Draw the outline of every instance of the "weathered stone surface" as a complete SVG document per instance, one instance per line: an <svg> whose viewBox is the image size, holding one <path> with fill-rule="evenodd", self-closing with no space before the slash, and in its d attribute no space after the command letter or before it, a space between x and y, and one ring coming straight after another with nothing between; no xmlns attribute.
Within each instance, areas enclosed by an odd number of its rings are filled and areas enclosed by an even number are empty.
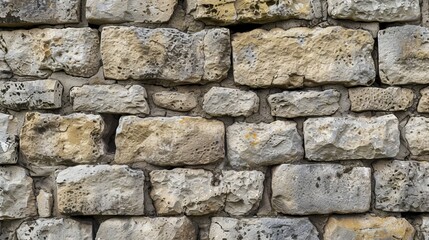
<svg viewBox="0 0 429 240"><path fill-rule="evenodd" d="M304 122L304 138L305 154L308 159L316 161L328 161L354 159L371 159L395 157L399 153L400 139L400 133L398 127L398 120L393 114L369 118L363 117L338 117L310 118Z"/></svg>
<svg viewBox="0 0 429 240"><path fill-rule="evenodd" d="M169 85L170 84L179 84L202 83L206 82L219 81L225 78L230 66L230 44L229 29L220 28L204 30L193 34L187 34L171 28L164 28L152 29L133 27L104 27L102 32L101 41L101 53L103 61L104 71L106 78L121 80L131 79L140 80L152 80L153 83Z"/></svg>
<svg viewBox="0 0 429 240"><path fill-rule="evenodd" d="M100 64L98 31L90 28L67 28L63 29L37 29L9 31L0 31L0 39L3 39L1 48L5 52L3 60L10 68L13 74L21 76L31 76L43 78L47 78L54 72L63 70L69 75L85 77L90 77L98 72Z"/></svg>
<svg viewBox="0 0 429 240"><path fill-rule="evenodd" d="M39 191L39 193L36 198L39 217L43 217L46 218L51 216L51 213L53 205L53 198L52 194L42 189L42 190Z"/></svg>
<svg viewBox="0 0 429 240"><path fill-rule="evenodd" d="M17 151L18 144L18 140L17 136L14 135L9 132L10 128L10 122L13 117L10 115L0 113L0 164L16 164L18 159L18 149Z"/></svg>
<svg viewBox="0 0 429 240"><path fill-rule="evenodd" d="M375 188L375 208L385 211L400 212L425 212L429 211L429 163L425 162L409 161L381 161L373 165L374 170Z"/></svg>
<svg viewBox="0 0 429 240"><path fill-rule="evenodd" d="M415 231L412 225L404 218L386 217L385 218L379 217L374 217L367 215L362 216L337 216L331 217L325 227L324 238L326 240L364 239L390 239L413 240Z"/></svg>
<svg viewBox="0 0 429 240"><path fill-rule="evenodd" d="M253 168L257 167L275 165L283 163L289 163L294 161L303 159L304 152L302 139L297 130L296 122L276 121L269 124L265 123L253 124L255 123L236 123L228 127L226 132L227 140L227 151L228 159L232 167L237 168Z"/></svg>
<svg viewBox="0 0 429 240"><path fill-rule="evenodd" d="M418 104L417 109L418 112L427 113L429 113L429 88L425 88L420 91L421 97Z"/></svg>
<svg viewBox="0 0 429 240"><path fill-rule="evenodd" d="M249 91L244 91L236 89L219 87L213 87L204 95L203 106L203 110L209 114L213 116L231 116L235 117L242 116L249 116L252 114L257 112L259 108L259 98L255 92Z"/></svg>
<svg viewBox="0 0 429 240"><path fill-rule="evenodd" d="M357 21L372 22L386 22L407 21L420 20L420 9L419 0L411 0L407 1L401 0L366 0L354 1L332 0L328 0L328 14L334 18L341 19L348 19Z"/></svg>
<svg viewBox="0 0 429 240"><path fill-rule="evenodd" d="M0 85L0 106L11 109L19 111L19 110L34 109L54 109L61 108L61 102L63 87L59 81L55 80L35 80L37 81L15 82L6 82Z"/></svg>
<svg viewBox="0 0 429 240"><path fill-rule="evenodd" d="M26 175L25 169L17 166L0 166L0 184L1 188L0 195L0 220L9 219L18 219L27 217L36 216L37 212L35 204L35 199L33 191L33 180Z"/></svg>
<svg viewBox="0 0 429 240"><path fill-rule="evenodd" d="M392 85L417 84L428 84L427 71L429 67L429 48L426 46L429 38L429 29L423 27L412 25L404 25L406 26L392 27L379 31L378 37L379 65L379 72L382 83Z"/></svg>
<svg viewBox="0 0 429 240"><path fill-rule="evenodd" d="M57 187L58 209L60 213L70 215L144 215L144 173L140 170L134 170L122 165L97 165L95 166L83 165L68 168L59 172L56 181Z"/></svg>
<svg viewBox="0 0 429 240"><path fill-rule="evenodd" d="M364 85L370 85L375 79L375 67L371 54L374 42L373 38L367 31L347 29L340 27L329 27L325 28L293 28L288 30L276 29L269 31L258 29L249 32L234 34L232 40L234 78L236 83L253 87L265 87L276 86L288 88L295 88L304 86L327 84L343 84L347 86Z"/></svg>
<svg viewBox="0 0 429 240"><path fill-rule="evenodd" d="M81 87L75 87L71 89L70 96L73 103L73 110L78 111L121 114L149 114L150 110L147 101L146 102L147 94L145 88L139 85L125 85L127 86L113 84L115 85L85 85Z"/></svg>
<svg viewBox="0 0 429 240"><path fill-rule="evenodd" d="M107 0L109 1L102 0L86 0L86 17L90 23L101 24L109 23L132 22L157 23L166 22L171 18L178 0Z"/></svg>
<svg viewBox="0 0 429 240"><path fill-rule="evenodd" d="M160 217L152 218L144 217L116 218L108 219L101 224L96 237L97 240L124 239L140 239L163 240L196 240L197 236L195 228L190 220L186 216L180 217Z"/></svg>
<svg viewBox="0 0 429 240"><path fill-rule="evenodd" d="M20 135L20 149L29 164L44 165L96 163L99 158L105 154L105 145L102 140L102 136L105 126L103 119L98 115L87 115L79 113L63 116L52 114L45 114L33 112L26 114L25 122Z"/></svg>
<svg viewBox="0 0 429 240"><path fill-rule="evenodd" d="M423 240L429 240L429 216L425 215L423 215L420 220L421 220L421 226L420 224L418 233L421 235L422 239Z"/></svg>
<svg viewBox="0 0 429 240"><path fill-rule="evenodd" d="M277 167L273 170L272 185L272 205L275 210L285 214L298 215L317 214L340 213L356 213L369 211L371 199L371 169L363 167L347 167L337 164L314 164L296 165L284 164Z"/></svg>
<svg viewBox="0 0 429 240"><path fill-rule="evenodd" d="M339 107L339 103L341 95L339 91L332 89L322 91L285 91L281 93L273 94L268 97L268 102L270 106L272 115L280 117L291 118L307 116L315 116L332 115L337 111Z"/></svg>
<svg viewBox="0 0 429 240"><path fill-rule="evenodd" d="M0 2L1 6L0 11L0 27L5 26L17 26L37 24L54 24L75 23L79 22L80 16L80 0L47 0L43 1L31 0L24 0L12 1L4 0Z"/></svg>
<svg viewBox="0 0 429 240"><path fill-rule="evenodd" d="M264 173L257 171L222 171L222 175L217 180L211 172L200 169L189 169L177 168L172 170L156 170L151 172L150 175L152 186L152 190L150 194L158 214L163 215L183 214L190 215L203 215L211 213L215 213L223 209L228 213L234 215L244 215L258 206L262 197L263 189ZM218 184L213 184L218 180Z"/></svg>
<svg viewBox="0 0 429 240"><path fill-rule="evenodd" d="M92 224L89 222L80 222L72 219L60 218L53 218L51 219L39 219L32 221L24 222L17 230L17 236L18 240L28 240L39 239L50 240L65 239L69 239L92 240Z"/></svg>
<svg viewBox="0 0 429 240"><path fill-rule="evenodd" d="M115 138L116 148L115 163L120 164L128 164L140 162L144 162L161 166L171 166L194 165L206 164L218 161L224 159L225 150L224 141L225 130L222 121L210 120L198 117L162 117L140 118L133 116L125 116L120 119Z"/></svg>
<svg viewBox="0 0 429 240"><path fill-rule="evenodd" d="M400 111L408 109L412 105L413 101L415 95L411 89L402 88L394 87L383 88L371 87L361 87L357 88L349 88L349 97L351 104L351 111L359 112L366 111Z"/></svg>
<svg viewBox="0 0 429 240"><path fill-rule="evenodd" d="M153 94L152 97L155 105L164 108L175 111L189 111L193 109L197 106L198 103L196 97L189 93L182 93L170 91L162 91Z"/></svg>
<svg viewBox="0 0 429 240"><path fill-rule="evenodd" d="M408 121L404 128L405 132L405 137L408 144L408 148L413 156L429 156L429 141L427 141L429 134L429 118L421 117L411 117Z"/></svg>
<svg viewBox="0 0 429 240"><path fill-rule="evenodd" d="M210 226L210 240L239 239L259 239L263 240L284 239L309 240L318 240L318 233L314 225L310 222L308 218L266 218L268 217L260 218L245 218L239 219L223 217L214 217Z"/></svg>

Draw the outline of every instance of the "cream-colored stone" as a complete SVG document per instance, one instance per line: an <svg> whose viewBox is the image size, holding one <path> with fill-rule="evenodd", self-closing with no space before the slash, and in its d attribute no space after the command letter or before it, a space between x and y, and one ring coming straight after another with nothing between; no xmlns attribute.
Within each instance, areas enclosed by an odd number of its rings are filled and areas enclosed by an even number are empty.
<svg viewBox="0 0 429 240"><path fill-rule="evenodd" d="M424 88L420 91L421 97L417 107L417 111L423 113L429 113L429 88Z"/></svg>
<svg viewBox="0 0 429 240"><path fill-rule="evenodd" d="M18 138L13 132L11 127L12 123L13 116L11 115L0 113L0 164L16 164L18 160Z"/></svg>
<svg viewBox="0 0 429 240"><path fill-rule="evenodd" d="M249 91L244 91L237 89L218 87L213 87L204 95L203 102L203 110L210 115L215 116L230 116L234 117L245 116L249 116L255 113L259 110L259 98L255 92Z"/></svg>
<svg viewBox="0 0 429 240"><path fill-rule="evenodd" d="M411 117L405 126L404 130L405 134L405 138L408 144L408 148L412 155L416 156L425 157L429 156L429 141L427 140L429 137L429 118L423 117Z"/></svg>
<svg viewBox="0 0 429 240"><path fill-rule="evenodd" d="M23 223L16 231L18 240L33 240L37 239L44 240L61 240L76 239L83 240L92 240L92 224L89 222L82 222L71 219L61 218L52 218L50 219L38 219L34 221L28 221Z"/></svg>
<svg viewBox="0 0 429 240"><path fill-rule="evenodd" d="M414 97L415 97L414 92L410 89L394 87L383 88L369 87L360 87L358 88L349 88L349 97L351 104L351 111L359 112L366 111L402 111L407 109L412 106Z"/></svg>
<svg viewBox="0 0 429 240"><path fill-rule="evenodd" d="M39 193L36 198L37 203L37 207L39 216L40 217L46 218L51 216L51 213L53 205L53 198L52 194L42 189L39 192Z"/></svg>
<svg viewBox="0 0 429 240"><path fill-rule="evenodd" d="M153 94L152 97L154 104L160 107L176 111L189 111L193 109L197 106L198 103L196 97L190 93L182 93L170 91L162 91Z"/></svg>

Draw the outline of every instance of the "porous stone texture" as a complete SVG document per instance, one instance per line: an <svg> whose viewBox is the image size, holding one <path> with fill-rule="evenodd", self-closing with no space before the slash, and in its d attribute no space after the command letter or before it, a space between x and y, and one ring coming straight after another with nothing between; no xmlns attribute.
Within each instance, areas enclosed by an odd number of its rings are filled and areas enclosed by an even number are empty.
<svg viewBox="0 0 429 240"><path fill-rule="evenodd" d="M275 121L271 123L236 123L228 127L226 131L227 147L227 154L229 162L233 168L255 168L263 166L268 166L292 162L303 159L304 151L302 144L303 141L297 130L296 123L287 121Z"/></svg>
<svg viewBox="0 0 429 240"><path fill-rule="evenodd" d="M284 30L276 28L269 31L258 29L243 33L234 34L232 40L234 79L236 83L253 87L268 87L275 86L289 88L294 88L311 85L332 84L342 84L347 86L366 85L372 84L375 79L375 70L374 61L371 55L373 48L374 40L367 31L347 29L340 27L328 27L326 28L295 28Z"/></svg>
<svg viewBox="0 0 429 240"><path fill-rule="evenodd" d="M259 110L259 98L255 92L249 91L244 91L236 89L219 87L213 87L204 95L203 106L203 110L209 114L213 116L230 116L234 117L243 116L249 116Z"/></svg>
<svg viewBox="0 0 429 240"><path fill-rule="evenodd" d="M186 216L180 217L158 217L154 218L142 217L120 218L115 218L109 219L101 223L100 227L98 230L96 238L98 240L123 239L137 239L166 240L179 240L183 239L190 240L196 240L197 236L195 228L190 220Z"/></svg>
<svg viewBox="0 0 429 240"><path fill-rule="evenodd" d="M328 14L334 18L341 19L348 19L356 21L373 22L373 21L384 22L409 21L417 20L421 17L419 0L411 0L407 1L401 0L364 0L354 1L332 0L328 0Z"/></svg>
<svg viewBox="0 0 429 240"><path fill-rule="evenodd" d="M100 65L99 42L98 31L90 28L76 28L54 29L44 29L19 30L13 31L0 31L0 38L2 42L0 49L4 54L0 54L0 61L6 63L12 73L19 76L32 76L42 78L47 78L54 72L62 70L69 75L85 77L90 77L98 72Z"/></svg>
<svg viewBox="0 0 429 240"><path fill-rule="evenodd" d="M291 118L309 116L316 116L331 115L335 113L339 108L339 103L341 95L339 91L332 89L322 91L286 91L279 93L270 95L268 98L268 102L270 106L271 110L271 115L280 117Z"/></svg>
<svg viewBox="0 0 429 240"><path fill-rule="evenodd" d="M424 88L420 91L421 97L417 107L417 111L423 113L429 113L429 88Z"/></svg>
<svg viewBox="0 0 429 240"><path fill-rule="evenodd" d="M103 113L126 114L136 114L147 115L150 111L147 101L146 102L147 94L145 88L139 85L114 85L85 85L81 87L74 87L70 92L70 97L73 103L73 110L78 111Z"/></svg>
<svg viewBox="0 0 429 240"><path fill-rule="evenodd" d="M425 27L410 25L404 25L406 26L393 27L378 31L379 72L382 83L393 85L418 84L428 84L427 71L429 64L429 48L426 46L429 38L429 30Z"/></svg>
<svg viewBox="0 0 429 240"><path fill-rule="evenodd" d="M184 33L172 28L165 28L151 29L135 27L104 27L102 31L101 40L101 52L103 63L105 76L112 79L121 80L131 79L140 80L154 80L153 82L159 84L182 84L199 83L219 81L225 78L229 69L230 61L230 44L229 29L217 28L206 30L191 34Z"/></svg>
<svg viewBox="0 0 429 240"><path fill-rule="evenodd" d="M392 114L378 117L336 117L314 118L307 119L304 123L304 137L305 155L309 160L316 161L329 161L355 159L367 159L390 158L394 157L399 153L400 141L400 133L398 127L398 119Z"/></svg>
<svg viewBox="0 0 429 240"><path fill-rule="evenodd" d="M364 167L347 167L337 164L310 164L296 165L284 164L274 168L272 175L272 205L275 210L283 214L296 215L322 214L335 213L357 213L369 211L371 198L371 169Z"/></svg>
<svg viewBox="0 0 429 240"><path fill-rule="evenodd" d="M273 218L264 217L262 218L245 218L239 219L223 217L214 217L210 226L210 240L237 239L259 239L263 240L280 239L312 240L318 240L318 233L315 227L308 218L283 218L285 217Z"/></svg>
<svg viewBox="0 0 429 240"><path fill-rule="evenodd" d="M171 170L155 170L150 173L150 178L152 185L152 190L150 194L155 206L157 213L161 215L173 215L177 214L196 215L203 215L212 213L216 213L223 209L226 212L232 215L244 215L248 213L258 206L262 197L263 189L264 173L257 171L222 171L221 176L214 176L212 172L200 169L191 169L178 168Z"/></svg>
<svg viewBox="0 0 429 240"><path fill-rule="evenodd" d="M29 110L40 109L54 109L61 108L62 104L61 102L63 87L59 81L55 80L35 80L37 81L13 82L6 82L0 85L0 106L10 109L17 110L17 111L22 110L31 109Z"/></svg>
<svg viewBox="0 0 429 240"><path fill-rule="evenodd" d="M178 0L104 0L86 0L86 17L90 23L101 24L111 23L132 22L156 23L167 22L172 15Z"/></svg>
<svg viewBox="0 0 429 240"><path fill-rule="evenodd" d="M404 132L405 138L408 144L408 148L413 156L429 156L429 143L427 139L429 132L429 118L423 117L411 117L408 121L404 128Z"/></svg>
<svg viewBox="0 0 429 240"><path fill-rule="evenodd" d="M422 238L422 240L428 240L429 238L429 217L427 215L423 215L420 219L421 221L421 225L419 227L419 232Z"/></svg>
<svg viewBox="0 0 429 240"><path fill-rule="evenodd" d="M225 154L224 139L225 131L223 123L217 120L209 120L198 117L162 117L140 118L133 116L125 116L120 119L115 138L116 147L115 164L130 164L140 162L144 162L155 165L164 166L198 165L212 163L223 159Z"/></svg>
<svg viewBox="0 0 429 240"><path fill-rule="evenodd" d="M94 166L86 165L79 165L81 166L70 167L59 172L56 181L57 188L58 208L60 213L68 215L144 215L144 173L140 170L134 170L122 165L98 165Z"/></svg>
<svg viewBox="0 0 429 240"><path fill-rule="evenodd" d="M20 139L20 148L21 152L29 164L46 165L67 164L65 165L76 164L94 163L106 153L104 142L102 140L102 135L106 125L100 115L89 115L78 113L62 116L54 114L46 114L34 112L26 113L25 122L21 130Z"/></svg>
<svg viewBox="0 0 429 240"><path fill-rule="evenodd" d="M152 94L152 97L155 105L164 108L175 111L185 112L194 109L198 104L197 98L190 93L182 93L170 91L163 91Z"/></svg>
<svg viewBox="0 0 429 240"><path fill-rule="evenodd" d="M402 111L407 109L412 106L414 97L415 97L414 92L410 89L395 87L382 88L370 87L360 87L356 88L349 88L349 96L351 104L351 111L359 112L366 111Z"/></svg>
<svg viewBox="0 0 429 240"><path fill-rule="evenodd" d="M11 127L10 127L13 116L11 115L0 113L0 164L16 164L18 159L18 140L17 136L11 133L10 132Z"/></svg>
<svg viewBox="0 0 429 240"><path fill-rule="evenodd" d="M40 217L46 218L51 216L51 213L53 205L53 198L52 194L42 189L39 193L36 198L37 203L37 207L39 216Z"/></svg>
<svg viewBox="0 0 429 240"><path fill-rule="evenodd" d="M92 240L92 225L90 222L78 221L72 219L62 218L53 218L49 219L38 219L34 221L29 221L22 223L20 227L17 230L17 236L18 240L26 240L41 239L48 240L67 239L71 239Z"/></svg>
<svg viewBox="0 0 429 240"><path fill-rule="evenodd" d="M367 215L361 216L338 216L330 217L325 228L324 239L329 240L359 239L390 239L413 240L414 238L415 231L412 225L404 218L386 217L375 217Z"/></svg>

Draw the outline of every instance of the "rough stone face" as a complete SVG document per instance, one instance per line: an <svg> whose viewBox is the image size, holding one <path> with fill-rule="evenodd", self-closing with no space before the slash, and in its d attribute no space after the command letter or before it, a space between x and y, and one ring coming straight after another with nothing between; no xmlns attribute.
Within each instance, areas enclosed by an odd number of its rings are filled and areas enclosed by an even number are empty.
<svg viewBox="0 0 429 240"><path fill-rule="evenodd" d="M351 104L351 111L359 112L366 111L400 111L408 109L412 105L413 101L415 95L411 89L402 88L394 87L382 88L370 87L361 87L357 88L349 88L349 97Z"/></svg>
<svg viewBox="0 0 429 240"><path fill-rule="evenodd" d="M370 85L375 79L375 66L371 54L374 42L371 34L363 30L355 30L338 27L329 27L325 28L295 28L284 30L277 28L270 31L259 29L244 33L234 34L232 40L234 78L236 83L253 87L268 87L275 86L289 88L326 84L343 84L347 86L364 85Z"/></svg>
<svg viewBox="0 0 429 240"><path fill-rule="evenodd" d="M133 116L125 116L120 119L115 138L116 147L115 164L129 164L139 162L144 162L155 165L164 166L198 165L212 163L224 159L225 150L224 149L224 126L221 121L204 119L199 117L162 117L140 118Z"/></svg>
<svg viewBox="0 0 429 240"><path fill-rule="evenodd" d="M53 198L52 194L42 189L39 193L36 198L39 217L50 217L53 205Z"/></svg>
<svg viewBox="0 0 429 240"><path fill-rule="evenodd" d="M287 163L303 159L304 150L302 145L303 141L297 130L296 122L276 121L269 124L265 123L253 124L255 123L236 123L228 127L226 132L227 140L227 151L228 159L232 167L237 168L251 168L274 165L283 163Z"/></svg>
<svg viewBox="0 0 429 240"><path fill-rule="evenodd" d="M219 87L213 87L204 95L203 106L203 110L209 114L213 116L231 116L235 117L242 116L249 116L259 110L259 98L255 92L249 91L244 91L236 89Z"/></svg>
<svg viewBox="0 0 429 240"><path fill-rule="evenodd" d="M61 108L61 102L63 87L59 81L55 80L35 80L37 81L15 82L6 82L0 85L0 105L6 108L16 110L22 110L31 109L29 110L38 109L54 109Z"/></svg>
<svg viewBox="0 0 429 240"><path fill-rule="evenodd" d="M420 225L418 233L422 236L422 240L428 240L429 238L429 217L426 215L421 217L421 225Z"/></svg>
<svg viewBox="0 0 429 240"><path fill-rule="evenodd" d="M308 218L266 218L268 217L260 218L245 218L239 219L223 217L214 217L210 226L210 240L237 239L259 239L263 240L282 239L311 240L318 240L318 233L314 225L310 222Z"/></svg>
<svg viewBox="0 0 429 240"><path fill-rule="evenodd" d="M337 111L339 107L339 103L341 95L337 90L330 89L323 91L298 91L294 92L290 91L285 91L281 93L273 94L268 97L268 102L270 106L271 110L271 115L280 117L291 118L309 116L315 116L332 115Z"/></svg>
<svg viewBox="0 0 429 240"><path fill-rule="evenodd" d="M425 212L429 211L429 163L425 162L409 161L382 161L373 165L374 170L375 188L375 208L385 211L400 212Z"/></svg>
<svg viewBox="0 0 429 240"><path fill-rule="evenodd" d="M151 80L156 84L186 84L219 81L225 78L230 66L230 41L229 30L216 28L202 31L192 34L184 33L172 28L164 28L152 29L133 27L104 27L102 32L101 41L101 52L103 63L105 76L112 79L121 80L131 79L140 80Z"/></svg>
<svg viewBox="0 0 429 240"><path fill-rule="evenodd" d="M73 110L78 111L121 114L149 114L150 110L147 101L146 102L147 94L145 88L139 85L124 85L85 85L81 87L75 87L69 92L73 103Z"/></svg>
<svg viewBox="0 0 429 240"><path fill-rule="evenodd" d="M188 215L203 215L217 212L224 208L227 213L234 215L244 215L258 206L262 197L264 176L263 172L253 171L243 171L239 172L233 171L222 171L222 174L217 180L211 172L200 169L189 169L177 168L172 170L156 170L151 172L150 175L152 186L152 190L150 194L158 214L163 215L185 214ZM218 184L213 183L218 182Z"/></svg>
<svg viewBox="0 0 429 240"><path fill-rule="evenodd" d="M331 217L325 227L324 239L329 240L361 239L390 239L413 240L415 231L412 225L404 218L386 217L385 218L379 217L373 217L368 215L364 216L339 216Z"/></svg>
<svg viewBox="0 0 429 240"><path fill-rule="evenodd" d="M21 0L9 1L0 1L1 6L0 11L0 27L5 26L18 26L38 24L54 24L75 23L79 22L80 16L80 0L46 0L42 1L32 0Z"/></svg>
<svg viewBox="0 0 429 240"><path fill-rule="evenodd" d="M315 161L328 161L354 159L371 159L395 157L399 153L400 139L400 133L398 127L398 119L392 114L378 117L364 118L366 117L338 117L310 118L304 122L304 138L305 154L308 159Z"/></svg>
<svg viewBox="0 0 429 240"><path fill-rule="evenodd" d="M102 136L105 126L103 119L98 115L87 115L79 113L63 116L52 114L45 114L33 112L26 114L24 126L21 130L20 141L20 149L23 155L30 164L43 165L70 164L76 164L95 163L99 158L105 154L105 145L102 140Z"/></svg>
<svg viewBox="0 0 429 240"><path fill-rule="evenodd" d="M386 22L407 21L420 20L420 9L419 0L412 0L408 1L400 0L366 0L354 1L332 0L328 0L328 14L334 18L341 19L348 19L356 21L373 22Z"/></svg>
<svg viewBox="0 0 429 240"><path fill-rule="evenodd" d="M198 103L196 97L189 93L183 93L168 91L162 91L153 94L152 97L155 105L164 108L175 111L185 112L193 109L196 107Z"/></svg>
<svg viewBox="0 0 429 240"><path fill-rule="evenodd" d="M171 18L178 0L108 0L88 0L86 3L86 17L90 23L101 24L109 23L132 22L157 23L166 22Z"/></svg>
<svg viewBox="0 0 429 240"><path fill-rule="evenodd" d="M33 182L32 178L28 177L26 173L25 169L17 166L0 166L0 184L1 188L0 195L0 220L11 219L17 219L35 216L37 215L37 212L35 204L35 199L33 191Z"/></svg>
<svg viewBox="0 0 429 240"><path fill-rule="evenodd" d="M408 121L404 129L405 131L405 137L408 144L408 148L412 155L419 156L425 156L429 155L429 143L427 140L429 136L429 118L421 117L411 117Z"/></svg>
<svg viewBox="0 0 429 240"><path fill-rule="evenodd" d="M425 88L420 91L421 95L421 97L418 104L417 111L420 112L425 113L429 113L429 88Z"/></svg>
<svg viewBox="0 0 429 240"><path fill-rule="evenodd" d="M140 170L134 170L122 165L97 165L95 166L83 165L68 168L59 172L56 181L57 187L58 209L60 213L70 215L144 215L144 173Z"/></svg>
<svg viewBox="0 0 429 240"><path fill-rule="evenodd" d="M144 217L116 218L108 219L101 224L96 237L97 240L124 239L137 239L166 240L196 240L197 236L196 231L191 221L187 217L183 216L181 217L160 217L152 218Z"/></svg>
<svg viewBox="0 0 429 240"><path fill-rule="evenodd" d="M100 64L98 31L90 28L66 28L64 29L37 29L9 31L0 31L0 39L3 39L0 49L5 48L4 60L0 58L0 62L3 60L8 66L13 74L21 76L31 76L43 78L47 78L54 72L64 70L66 74L84 77L90 77L98 72Z"/></svg>
<svg viewBox="0 0 429 240"><path fill-rule="evenodd" d="M9 127L12 116L6 114L0 113L0 164L16 164L18 159L18 149L17 151L18 144L18 140L16 136L10 133L9 132L10 127Z"/></svg>
<svg viewBox="0 0 429 240"><path fill-rule="evenodd" d="M371 199L371 169L363 167L347 167L337 164L316 164L294 165L284 164L277 167L273 170L272 181L272 205L275 210L285 214L298 215L317 214L340 213L356 213L369 211Z"/></svg>
<svg viewBox="0 0 429 240"><path fill-rule="evenodd" d="M18 240L23 240L44 239L48 240L63 239L71 239L92 240L92 224L88 222L80 222L72 219L60 218L53 218L51 219L39 219L32 221L24 222L17 230L17 236Z"/></svg>
<svg viewBox="0 0 429 240"><path fill-rule="evenodd" d="M381 81L386 84L392 85L417 84L428 84L427 71L429 67L429 49L427 48L427 44L429 37L429 29L423 27L411 25L405 25L407 26L393 27L379 31L378 38L379 60L379 70Z"/></svg>

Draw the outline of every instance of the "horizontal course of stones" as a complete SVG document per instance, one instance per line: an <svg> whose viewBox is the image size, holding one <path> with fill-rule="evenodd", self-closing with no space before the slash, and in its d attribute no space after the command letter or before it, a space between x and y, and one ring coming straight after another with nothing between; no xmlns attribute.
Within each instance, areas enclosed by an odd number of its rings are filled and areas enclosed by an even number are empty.
<svg viewBox="0 0 429 240"><path fill-rule="evenodd" d="M108 0L13 0L0 2L0 239L95 239L99 240L128 239L190 240L269 239L335 240L362 239L429 239L429 25L429 2L425 0L366 0L352 1L330 0Z"/></svg>

